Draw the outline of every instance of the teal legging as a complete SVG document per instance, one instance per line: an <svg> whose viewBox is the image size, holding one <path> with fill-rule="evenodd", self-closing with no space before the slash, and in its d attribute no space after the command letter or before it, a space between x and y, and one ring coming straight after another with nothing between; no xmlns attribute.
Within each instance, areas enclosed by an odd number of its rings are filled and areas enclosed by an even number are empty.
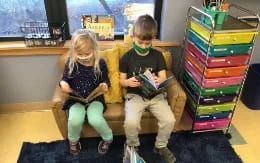
<svg viewBox="0 0 260 163"><path fill-rule="evenodd" d="M112 140L113 138L112 130L111 130L103 116L103 110L104 108L102 103L97 101L95 101L91 103L90 104L86 110L85 106L79 103L76 103L70 107L69 111L68 126L68 139L73 142L75 142L79 140L81 131L82 130L82 126L85 120L85 116L87 116L88 122L101 136L103 140Z"/></svg>

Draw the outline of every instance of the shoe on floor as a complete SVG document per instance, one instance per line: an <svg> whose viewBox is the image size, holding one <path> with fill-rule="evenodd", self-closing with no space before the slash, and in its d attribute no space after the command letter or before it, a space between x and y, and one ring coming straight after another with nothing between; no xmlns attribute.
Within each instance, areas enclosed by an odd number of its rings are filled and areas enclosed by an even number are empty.
<svg viewBox="0 0 260 163"><path fill-rule="evenodd" d="M158 148L155 147L154 150L154 152L159 154L167 163L175 163L176 159L176 158L172 152L166 147Z"/></svg>
<svg viewBox="0 0 260 163"><path fill-rule="evenodd" d="M73 142L69 141L70 151L71 154L75 156L78 155L79 155L81 149L81 145L79 141L75 142Z"/></svg>
<svg viewBox="0 0 260 163"><path fill-rule="evenodd" d="M112 144L112 140L106 141L105 140L101 140L99 143L98 148L98 152L101 154L106 154L107 153L109 149L111 144Z"/></svg>

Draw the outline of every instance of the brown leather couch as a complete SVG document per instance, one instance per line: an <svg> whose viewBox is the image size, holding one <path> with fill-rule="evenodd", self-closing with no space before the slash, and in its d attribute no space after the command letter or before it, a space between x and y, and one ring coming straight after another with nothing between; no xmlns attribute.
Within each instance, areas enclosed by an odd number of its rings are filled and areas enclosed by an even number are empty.
<svg viewBox="0 0 260 163"><path fill-rule="evenodd" d="M107 64L109 72L109 76L111 84L116 87L110 88L109 92L105 95L105 99L107 104L107 109L104 116L112 130L114 135L120 135L124 134L123 121L124 123L124 105L123 98L124 91L119 87L119 83L118 76L119 78L118 66L119 58L131 47L127 45L122 44L114 46L112 49L108 49L101 52ZM167 89L169 106L170 105L175 116L176 120L175 126L173 131L178 130L181 118L184 110L184 106L186 101L186 95L180 85L175 78L169 85ZM68 115L67 111L63 111L62 107L65 100L66 96L60 89L57 85L54 95L53 100L51 107L54 116L58 127L65 140L67 137L67 121ZM146 111L142 117L141 124L141 129L140 134L145 133L156 133L158 128L157 127L157 121L153 115ZM94 137L99 136L92 127L88 126L87 121L83 126L82 133L81 137ZM167 64L168 69L171 70L171 61L172 61L170 53L160 48L156 48L162 51ZM65 54L60 57L59 62L60 70L62 75L64 65L67 55ZM172 74L168 70L167 75ZM118 99L114 98L119 95ZM116 57L112 56L116 55Z"/></svg>

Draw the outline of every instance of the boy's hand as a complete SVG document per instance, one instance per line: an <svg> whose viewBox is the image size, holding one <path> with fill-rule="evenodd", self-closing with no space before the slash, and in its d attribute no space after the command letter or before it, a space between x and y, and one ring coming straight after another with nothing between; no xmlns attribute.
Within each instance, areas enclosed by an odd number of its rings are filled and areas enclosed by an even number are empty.
<svg viewBox="0 0 260 163"><path fill-rule="evenodd" d="M139 87L140 86L140 82L134 77L132 77L126 80L127 85L126 83L126 85L129 87Z"/></svg>
<svg viewBox="0 0 260 163"><path fill-rule="evenodd" d="M108 87L107 83L103 83L105 82L101 83L99 84L100 90L100 91L105 92L106 92L108 91Z"/></svg>
<svg viewBox="0 0 260 163"><path fill-rule="evenodd" d="M153 79L155 83L155 84L157 87L160 83L159 79L153 72L152 76L153 74Z"/></svg>

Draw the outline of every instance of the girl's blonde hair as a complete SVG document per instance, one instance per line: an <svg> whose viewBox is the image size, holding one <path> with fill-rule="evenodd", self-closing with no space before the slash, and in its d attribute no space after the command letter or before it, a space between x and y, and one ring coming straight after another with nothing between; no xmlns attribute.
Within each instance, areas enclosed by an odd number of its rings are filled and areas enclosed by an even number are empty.
<svg viewBox="0 0 260 163"><path fill-rule="evenodd" d="M70 58L69 63L69 74L71 74L75 66L75 65L77 66L76 62L77 58L77 55L81 52L87 49L92 51L94 56L94 72L97 74L101 73L100 72L99 62L100 58L99 49L95 35L95 33L87 29L80 29L73 33L71 41L71 47L69 53Z"/></svg>

